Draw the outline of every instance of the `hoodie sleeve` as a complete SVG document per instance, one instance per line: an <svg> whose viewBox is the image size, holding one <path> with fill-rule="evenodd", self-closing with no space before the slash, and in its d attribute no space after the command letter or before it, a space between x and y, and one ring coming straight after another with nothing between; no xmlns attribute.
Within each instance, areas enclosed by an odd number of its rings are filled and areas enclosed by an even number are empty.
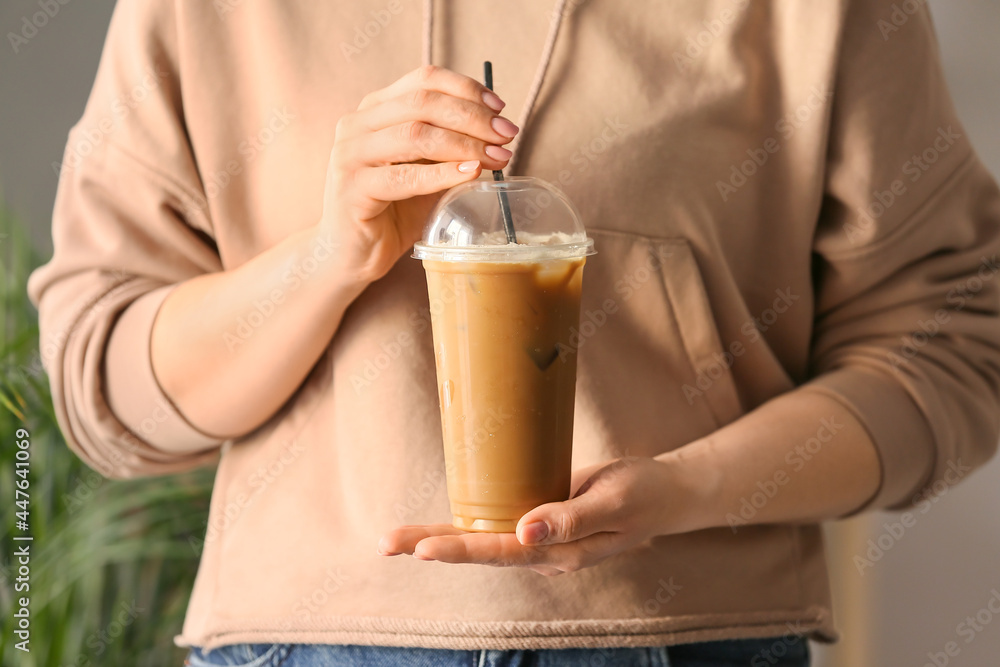
<svg viewBox="0 0 1000 667"><path fill-rule="evenodd" d="M30 276L27 293L39 311L41 360L49 376L56 416L69 447L89 465L108 477L122 478L177 472L215 461L221 441L194 428L173 406L153 375L149 347L152 325L160 305L176 283L222 269L183 119L183 103L173 44L177 43L171 3L121 0L115 9L94 87L81 121L71 130L61 166L53 220L54 257Z"/></svg>
<svg viewBox="0 0 1000 667"><path fill-rule="evenodd" d="M807 386L838 399L866 426L883 467L880 488L864 508L902 508L916 503L927 490L953 484L994 455L1000 428L1000 198L995 182L977 158L951 104L941 68L930 16L924 4L879 2L849 2L834 98L823 210L814 245L817 311L812 353L814 378Z"/></svg>

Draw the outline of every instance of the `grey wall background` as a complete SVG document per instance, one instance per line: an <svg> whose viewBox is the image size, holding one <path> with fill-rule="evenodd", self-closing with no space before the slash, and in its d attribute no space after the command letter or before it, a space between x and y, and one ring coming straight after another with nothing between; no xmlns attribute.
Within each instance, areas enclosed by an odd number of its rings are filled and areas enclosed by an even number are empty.
<svg viewBox="0 0 1000 667"><path fill-rule="evenodd" d="M0 0L0 119L0 194L14 213L30 225L33 239L46 257L51 253L50 219L58 176L50 164L60 161L70 127L79 120L93 81L115 0L69 0L42 28L15 53L7 33L21 33L24 19L39 11L37 0Z"/></svg>
<svg viewBox="0 0 1000 667"><path fill-rule="evenodd" d="M849 556L865 552L868 539L878 539L894 516L886 514L869 515L834 528L831 551L845 556L835 574L838 622L845 631L844 642L834 650L818 648L817 665L828 667L922 666L929 663L928 653L944 652L947 642L955 641L960 651L947 664L960 667L995 667L1000 661L1000 615L987 610L992 591L1000 586L1000 458L958 487L950 490L902 536L876 565L859 575ZM68 129L78 120L93 80L114 1L110 0L71 0L15 54L6 34L20 31L23 18L39 10L34 0L3 0L0 8L0 134L0 189L10 208L30 224L35 243L46 256L51 250L49 222L57 179L51 163L60 161ZM931 0L949 82L965 126L980 154L994 174L1000 174L1000 46L995 36L1000 25L1000 5L993 0ZM959 633L959 623L978 631ZM965 617L980 617L970 625Z"/></svg>

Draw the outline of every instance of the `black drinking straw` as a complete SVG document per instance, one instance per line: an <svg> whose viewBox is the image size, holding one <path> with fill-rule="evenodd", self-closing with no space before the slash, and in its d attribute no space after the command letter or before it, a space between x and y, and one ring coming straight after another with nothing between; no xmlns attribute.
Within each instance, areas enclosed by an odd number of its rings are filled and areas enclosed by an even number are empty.
<svg viewBox="0 0 1000 667"><path fill-rule="evenodd" d="M508 244L517 244L507 192L501 188L497 192L503 220L505 234ZM492 92L493 88L492 65L490 61L484 61L484 82L486 87ZM492 170L494 181L498 182L502 182L504 178L502 170Z"/></svg>

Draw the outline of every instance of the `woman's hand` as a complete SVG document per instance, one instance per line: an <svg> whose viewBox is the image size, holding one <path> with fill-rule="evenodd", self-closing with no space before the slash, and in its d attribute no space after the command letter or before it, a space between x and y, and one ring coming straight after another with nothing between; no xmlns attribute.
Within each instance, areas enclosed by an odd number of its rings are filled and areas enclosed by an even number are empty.
<svg viewBox="0 0 1000 667"><path fill-rule="evenodd" d="M664 461L650 458L627 457L576 471L572 485L576 489L570 500L542 505L525 514L519 521L516 533L466 533L447 524L401 527L386 534L379 543L379 553L385 555L412 554L415 558L453 563L476 563L489 565L526 567L545 575L555 575L586 568L657 535L698 529L693 509L701 506L697 484L685 483L673 458Z"/></svg>
<svg viewBox="0 0 1000 667"><path fill-rule="evenodd" d="M150 343L152 364L159 383L187 420L220 440L243 436L272 417L302 382L337 331L345 311L370 282L382 277L419 236L428 214L440 191L478 177L482 168L497 169L505 166L511 153L500 146L516 135L517 127L497 115L504 103L475 80L438 68L421 68L363 99L359 109L339 120L329 162L321 221L296 232L233 269L199 275L176 286L159 309ZM254 327L253 336L233 335L235 323L259 302L269 303L276 291L282 294L281 315ZM288 288L289 270L322 258L322 267L299 287ZM127 360L113 367L128 369Z"/></svg>
<svg viewBox="0 0 1000 667"><path fill-rule="evenodd" d="M378 546L383 555L407 553L421 559L506 566L523 566L548 575L586 568L652 537L727 526L735 533L744 525L817 522L854 513L870 501L880 485L880 460L865 427L841 401L816 391L793 391L775 398L707 436L653 458L627 457L576 472L572 500L539 506L521 517L515 534L466 533L446 525L402 527L385 534ZM753 513L743 513L750 502Z"/></svg>
<svg viewBox="0 0 1000 667"><path fill-rule="evenodd" d="M502 169L512 154L501 146L511 141L519 128L497 114L505 105L497 96L475 80L442 68L427 66L411 72L389 86L366 96L356 112L346 115L338 122L327 175L323 215L318 232L329 237L338 249L339 260L365 284L382 277L419 238L426 218L443 190L478 177L482 169Z"/></svg>

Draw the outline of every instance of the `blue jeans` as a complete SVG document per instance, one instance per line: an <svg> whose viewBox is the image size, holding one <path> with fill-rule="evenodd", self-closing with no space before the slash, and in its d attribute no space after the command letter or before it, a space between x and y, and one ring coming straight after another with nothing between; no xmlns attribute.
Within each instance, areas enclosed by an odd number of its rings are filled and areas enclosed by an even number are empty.
<svg viewBox="0 0 1000 667"><path fill-rule="evenodd" d="M765 639L719 641L650 648L529 650L451 650L342 645L283 644L240 644L221 647L204 654L197 646L190 651L186 664L192 667L342 667L687 667L808 667L810 663L808 643L804 638L787 636Z"/></svg>

